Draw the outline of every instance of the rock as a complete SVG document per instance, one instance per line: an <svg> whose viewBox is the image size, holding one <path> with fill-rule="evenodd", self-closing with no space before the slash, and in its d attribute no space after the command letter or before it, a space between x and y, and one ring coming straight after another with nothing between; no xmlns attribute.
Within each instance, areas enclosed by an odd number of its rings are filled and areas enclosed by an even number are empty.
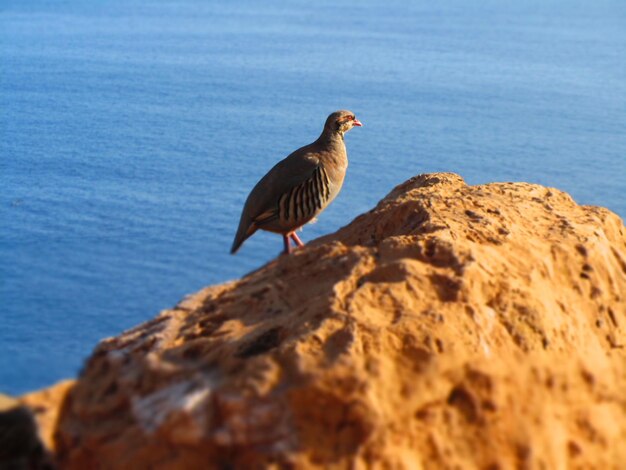
<svg viewBox="0 0 626 470"><path fill-rule="evenodd" d="M0 469L13 470L37 470L52 469L51 463L38 436L38 429L32 414L30 410L21 404L19 400L4 394L0 394Z"/></svg>
<svg viewBox="0 0 626 470"><path fill-rule="evenodd" d="M43 445L48 451L55 453L55 448L54 433L56 424L59 418L59 413L62 411L65 398L75 384L75 380L65 380L56 384L51 387L24 395L19 399L22 405L29 408L32 413L40 431L40 438Z"/></svg>
<svg viewBox="0 0 626 470"><path fill-rule="evenodd" d="M233 468L619 468L626 460L626 233L622 220L607 209L577 205L567 193L527 183L497 183L471 187L455 174L418 175L396 188L373 209L336 233L317 240L290 256L283 256L239 280L203 289L145 324L100 343L64 401L56 431L56 451L61 468L152 468L156 469Z"/></svg>

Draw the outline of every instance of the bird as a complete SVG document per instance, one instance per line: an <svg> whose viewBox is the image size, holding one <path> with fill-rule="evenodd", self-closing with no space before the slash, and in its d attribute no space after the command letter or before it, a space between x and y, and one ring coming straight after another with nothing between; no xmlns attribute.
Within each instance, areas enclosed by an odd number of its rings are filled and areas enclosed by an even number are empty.
<svg viewBox="0 0 626 470"><path fill-rule="evenodd" d="M362 127L361 123L352 111L340 110L330 114L326 120L321 134L317 140L296 150L275 165L254 187L247 198L243 208L239 224L231 249L231 254L235 254L245 240L252 236L259 229L283 235L284 254L290 254L292 250L290 239L299 247L305 246L295 231L314 219L330 204L338 194L343 184L348 164L344 135L354 127Z"/></svg>

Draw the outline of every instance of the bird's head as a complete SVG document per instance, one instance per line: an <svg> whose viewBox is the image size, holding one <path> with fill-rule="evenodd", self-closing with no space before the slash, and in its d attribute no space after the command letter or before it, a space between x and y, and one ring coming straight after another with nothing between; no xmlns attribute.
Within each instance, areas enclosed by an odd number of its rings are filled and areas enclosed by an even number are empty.
<svg viewBox="0 0 626 470"><path fill-rule="evenodd" d="M359 127L363 124L358 120L353 112L346 110L339 110L329 115L325 124L325 131L339 134L342 136L351 129L356 126Z"/></svg>

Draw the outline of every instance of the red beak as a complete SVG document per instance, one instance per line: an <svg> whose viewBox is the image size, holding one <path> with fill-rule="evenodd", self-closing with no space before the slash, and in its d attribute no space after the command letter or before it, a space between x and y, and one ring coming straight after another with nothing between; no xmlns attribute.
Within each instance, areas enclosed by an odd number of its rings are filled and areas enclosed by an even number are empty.
<svg viewBox="0 0 626 470"><path fill-rule="evenodd" d="M355 126L362 127L363 125L359 120L355 118L353 121L353 125Z"/></svg>

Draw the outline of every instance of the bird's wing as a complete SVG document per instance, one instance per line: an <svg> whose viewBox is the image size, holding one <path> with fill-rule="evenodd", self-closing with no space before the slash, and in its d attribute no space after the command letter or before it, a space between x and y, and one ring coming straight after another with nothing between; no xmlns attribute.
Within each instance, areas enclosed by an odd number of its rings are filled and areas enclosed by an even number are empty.
<svg viewBox="0 0 626 470"><path fill-rule="evenodd" d="M315 156L308 153L302 153L291 155L277 164L259 181L250 194L249 199L249 214L252 220L259 222L278 212L278 204L281 196L310 179L319 165L319 159Z"/></svg>
<svg viewBox="0 0 626 470"><path fill-rule="evenodd" d="M260 227L278 218L279 202L281 196L310 178L314 174L320 163L313 146L309 145L294 152L274 166L255 186L248 197L243 209L239 226L231 251L236 251L240 245Z"/></svg>

